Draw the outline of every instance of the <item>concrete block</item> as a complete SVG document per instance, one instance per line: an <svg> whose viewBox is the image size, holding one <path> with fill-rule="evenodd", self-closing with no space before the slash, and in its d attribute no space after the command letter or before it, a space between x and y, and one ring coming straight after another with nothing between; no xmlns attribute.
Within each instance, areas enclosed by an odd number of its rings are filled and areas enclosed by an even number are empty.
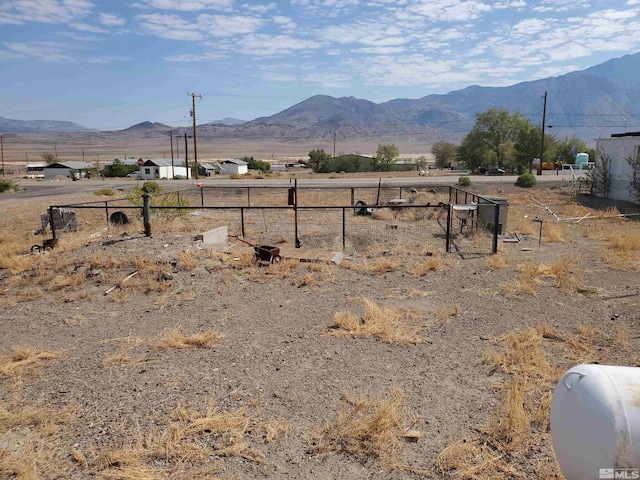
<svg viewBox="0 0 640 480"><path fill-rule="evenodd" d="M226 225L204 232L196 238L201 239L204 245L226 245L228 241L228 229Z"/></svg>

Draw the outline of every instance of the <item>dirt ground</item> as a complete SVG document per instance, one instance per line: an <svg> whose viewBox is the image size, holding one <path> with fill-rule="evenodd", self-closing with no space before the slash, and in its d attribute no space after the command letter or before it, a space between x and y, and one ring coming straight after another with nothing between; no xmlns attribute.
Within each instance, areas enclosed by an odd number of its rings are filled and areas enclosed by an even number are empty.
<svg viewBox="0 0 640 480"><path fill-rule="evenodd" d="M606 215L602 205L584 206L556 189L524 191L511 187L486 185L483 193L510 197L508 232L519 232L520 243L500 242L498 256L421 255L414 252L355 258L338 265L286 262L272 266L258 266L248 256L227 256L199 246L191 233L155 233L150 239L135 231L84 238L34 259L5 260L0 273L0 353L5 355L0 363L0 478L294 478L333 479L466 478L562 478L551 448L547 405L555 379L566 369L583 361L640 366L640 257L637 221L615 217L558 224L547 211L534 206L528 195L545 201L554 212L569 217ZM522 373L491 359L510 348L509 336L528 333L552 371L548 378L530 380L523 399L529 419L526 427L517 428L506 405L511 383ZM360 334L358 329L371 323L365 312L366 299L409 326L410 341ZM38 225L41 206L36 199L17 212L4 207L0 198L3 246L14 233L25 245L30 239L26 225ZM398 418L384 427L373 422L360 434L350 421L369 412L356 398L383 402L373 416ZM191 335L215 332L221 335L177 347L167 347L168 332ZM346 310L359 318L352 330L342 330L333 322ZM626 237L631 247L607 255L615 237ZM543 217L548 230L539 249L535 216Z"/></svg>

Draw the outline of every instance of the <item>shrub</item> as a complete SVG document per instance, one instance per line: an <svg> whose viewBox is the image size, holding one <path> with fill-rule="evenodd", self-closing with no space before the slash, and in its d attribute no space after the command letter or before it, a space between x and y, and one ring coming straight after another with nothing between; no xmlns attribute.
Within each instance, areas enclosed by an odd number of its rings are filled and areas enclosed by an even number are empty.
<svg viewBox="0 0 640 480"><path fill-rule="evenodd" d="M176 180L182 180L186 179L186 176L182 175L175 175L174 178Z"/></svg>
<svg viewBox="0 0 640 480"><path fill-rule="evenodd" d="M111 196L115 195L115 191L113 189L109 188L105 188L101 189L94 191L94 195L99 196Z"/></svg>
<svg viewBox="0 0 640 480"><path fill-rule="evenodd" d="M471 185L471 181L470 177L466 176L460 176L458 182L461 186L469 186Z"/></svg>
<svg viewBox="0 0 640 480"><path fill-rule="evenodd" d="M520 187L527 188L533 187L537 184L537 180L535 176L534 175L529 173L526 173L519 176L516 181L516 185Z"/></svg>
<svg viewBox="0 0 640 480"><path fill-rule="evenodd" d="M0 179L0 193L15 191L19 191L19 188L17 184L14 180L6 179Z"/></svg>
<svg viewBox="0 0 640 480"><path fill-rule="evenodd" d="M162 191L162 187L156 182L152 181L147 181L145 182L144 182L142 187L142 191L149 194L157 194L161 192Z"/></svg>
<svg viewBox="0 0 640 480"><path fill-rule="evenodd" d="M233 179L239 179L241 178L240 175L236 174L230 174L230 178Z"/></svg>

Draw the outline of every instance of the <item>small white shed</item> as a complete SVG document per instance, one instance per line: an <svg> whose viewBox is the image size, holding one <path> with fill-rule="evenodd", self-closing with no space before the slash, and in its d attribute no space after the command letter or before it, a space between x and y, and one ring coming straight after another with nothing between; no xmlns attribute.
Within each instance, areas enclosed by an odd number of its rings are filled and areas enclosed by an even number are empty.
<svg viewBox="0 0 640 480"><path fill-rule="evenodd" d="M609 173L610 182L609 198L613 199L640 203L640 199L632 187L633 170L627 159L631 158L640 159L640 132L630 132L622 134L615 134L608 138L600 138L597 140L596 159L596 165L600 162L601 153L608 156L610 160Z"/></svg>
<svg viewBox="0 0 640 480"><path fill-rule="evenodd" d="M187 168L183 166L185 162L181 159L173 159L173 166L171 159L160 158L158 159L147 159L140 168L140 174L139 178L142 180L171 179L175 176L179 176L187 178Z"/></svg>
<svg viewBox="0 0 640 480"><path fill-rule="evenodd" d="M243 175L248 172L248 163L242 160L230 159L218 162L220 166L220 174L232 174Z"/></svg>

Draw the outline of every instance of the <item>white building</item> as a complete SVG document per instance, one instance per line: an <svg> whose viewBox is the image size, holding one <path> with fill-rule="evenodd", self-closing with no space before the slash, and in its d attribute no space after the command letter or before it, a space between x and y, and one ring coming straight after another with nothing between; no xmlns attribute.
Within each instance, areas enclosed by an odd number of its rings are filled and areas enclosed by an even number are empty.
<svg viewBox="0 0 640 480"><path fill-rule="evenodd" d="M600 152L608 156L610 160L609 173L610 182L609 198L619 200L627 201L635 203L640 203L640 199L632 187L633 170L627 159L631 158L640 159L640 132L631 132L622 134L615 134L608 138L600 138L597 140L596 159L596 164L600 163Z"/></svg>
<svg viewBox="0 0 640 480"><path fill-rule="evenodd" d="M140 174L139 178L142 180L169 179L176 177L189 178L188 172L187 168L183 166L185 162L181 159L173 159L173 166L171 159L159 158L161 159L146 159L140 169Z"/></svg>
<svg viewBox="0 0 640 480"><path fill-rule="evenodd" d="M248 173L248 163L241 160L231 159L220 161L218 163L220 166L220 174L232 174L243 175Z"/></svg>

